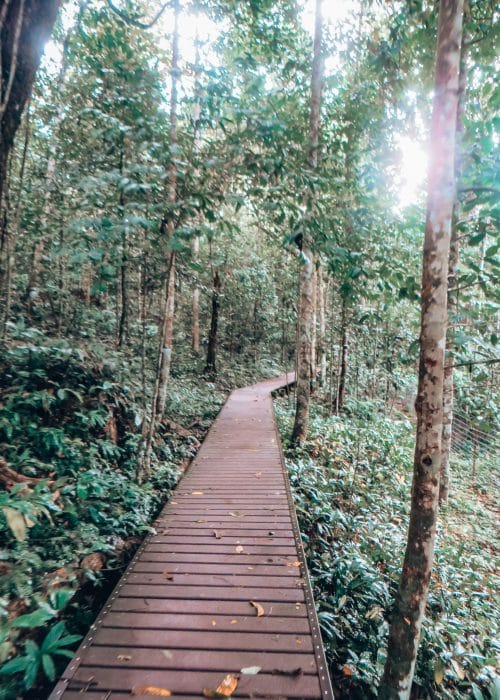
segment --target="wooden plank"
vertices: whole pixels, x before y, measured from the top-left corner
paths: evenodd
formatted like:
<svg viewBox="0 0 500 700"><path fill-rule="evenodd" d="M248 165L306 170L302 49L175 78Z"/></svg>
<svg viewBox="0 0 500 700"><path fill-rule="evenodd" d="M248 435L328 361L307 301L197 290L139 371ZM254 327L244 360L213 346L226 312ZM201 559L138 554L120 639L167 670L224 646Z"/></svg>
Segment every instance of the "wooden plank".
<svg viewBox="0 0 500 700"><path fill-rule="evenodd" d="M156 613L179 613L187 616L202 614L214 616L222 615L227 616L248 615L249 611L256 614L256 610L251 605L249 601L236 601L214 600L205 601L184 599L146 598L148 597L131 598L121 595L113 601L110 607L110 611L122 611ZM286 618L307 617L307 611L304 602L285 603L273 601L260 600L259 602L264 609L266 618L272 616Z"/></svg>
<svg viewBox="0 0 500 700"><path fill-rule="evenodd" d="M113 612L108 613L103 621L103 627L133 629L184 630L203 630L217 632L223 631L253 633L309 634L309 626L307 618L303 618L257 617L254 609L253 612L248 611L246 615L211 615L203 614L187 616L181 613L147 613Z"/></svg>
<svg viewBox="0 0 500 700"><path fill-rule="evenodd" d="M202 632L187 630L165 630L131 629L124 635L123 630L102 627L96 633L93 639L94 644L109 646L156 648L160 647L168 649L202 649L231 651L238 650L245 651L276 652L276 651L293 653L299 651L309 652L313 650L310 634L279 634L271 633L241 634L237 632L215 631L211 630Z"/></svg>
<svg viewBox="0 0 500 700"><path fill-rule="evenodd" d="M131 597L152 597L203 600L201 599L220 600L247 600L278 602L300 602L304 600L303 590L297 587L291 588L282 588L248 587L242 588L227 586L213 586L206 588L202 586L178 586L172 585L168 586L168 591L162 586L139 584L131 584L125 583L122 588L123 595Z"/></svg>
<svg viewBox="0 0 500 700"><path fill-rule="evenodd" d="M239 673L245 664L261 667L263 672L271 673L274 669L286 672L291 672L301 667L303 674L313 674L317 673L315 658L312 653L252 652L251 658L239 651L187 650L173 650L161 648L150 648L146 649L139 647L126 648L94 645L87 653L86 664L93 666L97 666L125 668L129 666L148 668L193 671L211 670L226 673Z"/></svg>

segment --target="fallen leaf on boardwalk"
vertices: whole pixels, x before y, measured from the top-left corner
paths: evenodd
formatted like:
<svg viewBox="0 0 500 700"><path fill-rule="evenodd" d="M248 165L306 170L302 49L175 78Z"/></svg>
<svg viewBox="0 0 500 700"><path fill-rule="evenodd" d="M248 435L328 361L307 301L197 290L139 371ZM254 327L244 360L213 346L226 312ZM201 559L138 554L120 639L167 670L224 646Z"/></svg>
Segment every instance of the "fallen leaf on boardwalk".
<svg viewBox="0 0 500 700"><path fill-rule="evenodd" d="M249 601L251 606L253 606L256 610L256 617L260 617L265 615L265 611L262 605L254 601Z"/></svg>
<svg viewBox="0 0 500 700"><path fill-rule="evenodd" d="M176 504L179 502L171 500L170 503L174 505L178 505Z"/></svg>
<svg viewBox="0 0 500 700"><path fill-rule="evenodd" d="M202 491L194 491L193 490L192 495L203 495L204 492Z"/></svg>
<svg viewBox="0 0 500 700"><path fill-rule="evenodd" d="M244 549L242 545L237 545L235 549L236 552L239 553L243 553L244 551Z"/></svg>
<svg viewBox="0 0 500 700"><path fill-rule="evenodd" d="M238 622L238 620L236 619L232 619L230 622L231 625L239 623Z"/></svg>
<svg viewBox="0 0 500 700"><path fill-rule="evenodd" d="M170 650L165 649L162 653L167 659L171 659L173 658L173 654Z"/></svg>
<svg viewBox="0 0 500 700"><path fill-rule="evenodd" d="M300 567L301 562L299 561L293 561L295 562L291 562L287 563L287 567Z"/></svg>
<svg viewBox="0 0 500 700"><path fill-rule="evenodd" d="M260 666L249 666L251 667L246 667L241 669L241 673L245 675L255 675L259 673L262 669Z"/></svg>
<svg viewBox="0 0 500 700"><path fill-rule="evenodd" d="M129 661L133 658L129 655L126 655L121 654L117 655L117 660L122 661Z"/></svg>
<svg viewBox="0 0 500 700"><path fill-rule="evenodd" d="M214 530L213 533L214 533L214 537L218 540L222 539L221 538L221 534L216 530Z"/></svg>
<svg viewBox="0 0 500 700"><path fill-rule="evenodd" d="M131 690L133 695L149 695L159 697L169 697L172 695L171 691L164 688L159 687L155 686L147 686L143 687L135 687Z"/></svg>
<svg viewBox="0 0 500 700"><path fill-rule="evenodd" d="M167 580L171 581L174 580L174 575L170 573L165 571L164 573L163 571L163 575Z"/></svg>
<svg viewBox="0 0 500 700"><path fill-rule="evenodd" d="M216 626L217 624L218 623L214 620L211 620L211 624L212 626Z"/></svg>
<svg viewBox="0 0 500 700"><path fill-rule="evenodd" d="M297 677L303 674L303 670L301 666L291 670L273 669L271 672L272 674L293 677Z"/></svg>
<svg viewBox="0 0 500 700"><path fill-rule="evenodd" d="M194 522L198 523L205 523L206 521L206 519L202 519L204 518L200 519L199 519Z"/></svg>
<svg viewBox="0 0 500 700"><path fill-rule="evenodd" d="M242 513L239 511L230 511L227 513L231 516L236 518L245 517L244 513Z"/></svg>
<svg viewBox="0 0 500 700"><path fill-rule="evenodd" d="M255 474L255 475L258 479L262 474L262 472L260 471Z"/></svg>
<svg viewBox="0 0 500 700"><path fill-rule="evenodd" d="M352 676L354 672L352 668L348 665L344 665L342 668L342 671L344 675L348 676Z"/></svg>
<svg viewBox="0 0 500 700"><path fill-rule="evenodd" d="M206 688L203 689L203 696L210 698L221 698L230 697L236 689L238 684L239 678L237 675L231 674L227 674L215 690Z"/></svg>

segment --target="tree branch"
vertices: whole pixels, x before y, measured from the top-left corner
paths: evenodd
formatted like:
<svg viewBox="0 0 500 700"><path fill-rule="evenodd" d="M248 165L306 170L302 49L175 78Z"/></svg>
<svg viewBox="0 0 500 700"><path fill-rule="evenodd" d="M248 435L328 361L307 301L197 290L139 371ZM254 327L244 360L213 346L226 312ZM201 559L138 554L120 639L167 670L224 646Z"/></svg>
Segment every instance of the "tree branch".
<svg viewBox="0 0 500 700"><path fill-rule="evenodd" d="M480 364L491 364L500 362L500 358L496 358L492 359L476 361L470 361L451 365L452 368L456 368L460 367L469 366Z"/></svg>
<svg viewBox="0 0 500 700"><path fill-rule="evenodd" d="M126 23L133 26L143 29L148 29L155 25L160 18L169 4L169 2L164 3L152 20L148 23L143 22L139 21L139 19L132 17L125 12L119 9L112 1L113 0L108 0L108 4L112 11L122 19Z"/></svg>

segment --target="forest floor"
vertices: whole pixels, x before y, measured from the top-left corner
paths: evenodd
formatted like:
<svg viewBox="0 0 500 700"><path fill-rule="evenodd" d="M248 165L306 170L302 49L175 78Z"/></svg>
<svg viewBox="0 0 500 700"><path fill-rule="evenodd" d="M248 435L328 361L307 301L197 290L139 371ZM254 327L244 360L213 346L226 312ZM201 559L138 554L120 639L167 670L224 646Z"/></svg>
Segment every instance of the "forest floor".
<svg viewBox="0 0 500 700"><path fill-rule="evenodd" d="M413 460L414 428L411 420L400 412L393 417L384 416L381 405L367 401L351 401L343 417L329 416L318 404L313 409L310 434L304 448L285 451L315 594L334 686L340 698L376 698L376 690L385 659L387 621L399 577L406 542ZM453 479L449 503L440 515L434 568L425 624L418 658L414 698L449 698L500 698L498 670L498 610L495 597L500 581L498 574L498 473L492 473L487 463L478 462L476 478L472 484L470 463L455 454L452 461ZM285 399L275 402L284 444L291 431L293 409Z"/></svg>

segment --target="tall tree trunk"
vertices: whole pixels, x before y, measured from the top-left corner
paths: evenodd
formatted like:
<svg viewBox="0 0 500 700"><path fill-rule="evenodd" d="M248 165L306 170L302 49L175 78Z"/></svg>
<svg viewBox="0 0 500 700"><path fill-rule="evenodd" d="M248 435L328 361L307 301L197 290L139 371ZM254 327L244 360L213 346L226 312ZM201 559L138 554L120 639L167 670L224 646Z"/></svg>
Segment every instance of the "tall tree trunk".
<svg viewBox="0 0 500 700"><path fill-rule="evenodd" d="M314 391L316 386L317 372L317 331L318 309L318 263L315 258L313 261L313 278L312 282L313 286L312 302L311 353L311 390Z"/></svg>
<svg viewBox="0 0 500 700"><path fill-rule="evenodd" d="M3 194L8 160L25 105L29 98L45 44L49 37L55 21L61 0L3 0L0 10L0 205L3 201Z"/></svg>
<svg viewBox="0 0 500 700"><path fill-rule="evenodd" d="M198 276L198 274L195 270L195 278L192 301L192 336L191 334L192 348L193 352L198 355L200 351L200 290ZM199 252L200 240L198 236L195 236L192 241L192 259L195 264L198 260Z"/></svg>
<svg viewBox="0 0 500 700"><path fill-rule="evenodd" d="M177 181L176 150L178 138L177 98L179 74L179 23L180 5L179 0L173 0L174 20L172 39L170 114L170 157L167 178L167 201L170 206L162 222L161 231L166 234L167 270L162 303L162 317L159 330L160 341L156 376L151 406L150 422L138 475L139 482L151 475L151 458L153 439L165 409L173 346L173 333L175 306L176 252L170 248L175 232L175 215L173 209L177 199Z"/></svg>
<svg viewBox="0 0 500 700"><path fill-rule="evenodd" d="M313 300L314 286L313 282L314 266L312 247L312 236L307 222L305 222L302 247L302 261L300 275L297 363L296 390L296 408L294 425L291 437L292 444L302 444L305 440L307 435L309 419L309 409L312 377L311 372L312 364L311 359L314 315L313 314ZM309 163L311 170L316 170L318 165L320 117L322 88L324 65L322 53L322 40L323 26L321 8L323 0L316 0L316 13L312 71L311 82L311 96L309 122Z"/></svg>
<svg viewBox="0 0 500 700"><path fill-rule="evenodd" d="M125 195L122 187L119 194L119 217L122 229L121 238L121 258L119 283L120 295L120 311L118 327L118 348L122 349L126 341L127 326L129 311L128 284L128 235L125 212ZM122 178L124 173L125 151L125 145L123 135L122 136L120 147L120 154L119 171Z"/></svg>
<svg viewBox="0 0 500 700"><path fill-rule="evenodd" d="M3 324L3 334L5 335L7 331L7 325L10 318L12 299L12 286L14 266L15 248L15 242L19 236L22 207L25 169L30 138L30 114L28 105L26 117L25 137L22 151L16 204L12 224L9 219L8 195L6 201L4 228L3 234L5 250L5 280L0 280L0 288L4 293L5 302ZM3 263L2 256L0 256L0 266ZM10 187L7 183L6 188Z"/></svg>
<svg viewBox="0 0 500 700"><path fill-rule="evenodd" d="M341 324L340 353L340 363L338 375L339 377L337 398L336 413L340 414L343 410L346 392L346 385L348 362L348 334L347 311L347 303L344 296L342 299Z"/></svg>
<svg viewBox="0 0 500 700"><path fill-rule="evenodd" d="M216 356L218 333L218 324L220 304L221 281L217 270L213 276L212 306L211 317L211 323L208 341L206 365L204 371L205 374L213 378L216 376Z"/></svg>
<svg viewBox="0 0 500 700"><path fill-rule="evenodd" d="M452 332L450 334L450 320L454 322L458 311L458 295L455 289L457 282L457 271L459 259L459 240L458 223L460 216L460 203L456 193L453 210L448 273L448 288L447 297L448 319L448 330L446 340L446 359L444 372L442 454L439 497L440 504L445 504L448 500L450 480L450 461L453 415L454 391L453 366L455 349ZM461 176L462 166L462 145L464 125L463 120L465 104L466 77L465 40L465 31L461 43L461 54L459 78L459 88L456 127L455 148L455 181L457 190Z"/></svg>
<svg viewBox="0 0 500 700"><path fill-rule="evenodd" d="M324 272L321 265L321 261L318 261L317 273L318 291L318 335L317 342L318 364L318 381L319 385L323 390L326 385L327 375L326 331L326 308L328 292L328 286L326 282Z"/></svg>
<svg viewBox="0 0 500 700"><path fill-rule="evenodd" d="M427 211L423 260L421 314L419 383L416 406L417 425L411 507L408 537L403 569L390 626L387 658L378 698L404 700L410 696L420 634L426 604L433 561L436 524L438 512L439 482L441 466L443 408L444 357L446 338L447 310L447 282L452 214L454 199L454 160L458 94L458 82L462 28L463 0L441 0L438 27L435 85L431 137Z"/></svg>
<svg viewBox="0 0 500 700"><path fill-rule="evenodd" d="M180 5L179 0L174 0L174 23L172 39L171 82L170 113L170 158L168 170L168 184L167 199L170 209L166 218L167 240L169 246L172 242L175 231L175 219L173 208L177 199L177 180L176 149L178 142L178 128L177 105L179 70L179 23ZM168 382L169 378L173 347L173 332L175 304L176 258L175 251L170 251L168 259L168 273L166 283L164 306L164 314L161 332L161 349L159 362L158 383L155 417L157 421L161 420L165 408Z"/></svg>

